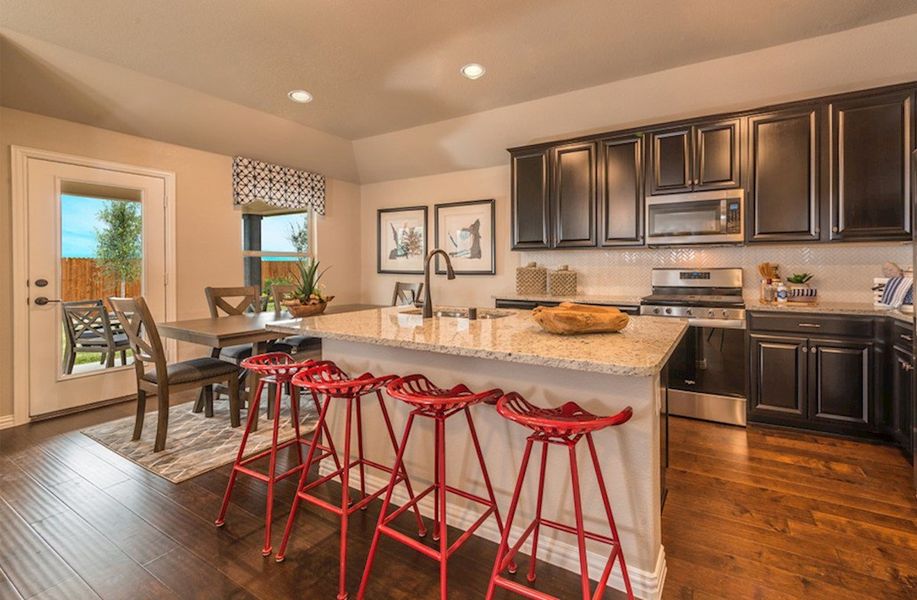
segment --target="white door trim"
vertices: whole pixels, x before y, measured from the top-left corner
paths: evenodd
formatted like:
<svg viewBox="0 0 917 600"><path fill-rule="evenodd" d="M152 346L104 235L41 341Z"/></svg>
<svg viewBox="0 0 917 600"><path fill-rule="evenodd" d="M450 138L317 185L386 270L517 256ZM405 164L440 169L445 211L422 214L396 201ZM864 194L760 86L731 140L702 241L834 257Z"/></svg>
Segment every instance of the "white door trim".
<svg viewBox="0 0 917 600"><path fill-rule="evenodd" d="M176 188L175 173L143 167L14 145L11 149L13 295L13 414L11 423L5 423L0 417L0 427L20 425L29 422L29 353L28 220L27 172L29 159L38 159L123 173L159 178L163 180L165 189L165 226L166 320L176 319L176 291L175 192ZM170 359L174 360L177 345L170 340L166 345Z"/></svg>

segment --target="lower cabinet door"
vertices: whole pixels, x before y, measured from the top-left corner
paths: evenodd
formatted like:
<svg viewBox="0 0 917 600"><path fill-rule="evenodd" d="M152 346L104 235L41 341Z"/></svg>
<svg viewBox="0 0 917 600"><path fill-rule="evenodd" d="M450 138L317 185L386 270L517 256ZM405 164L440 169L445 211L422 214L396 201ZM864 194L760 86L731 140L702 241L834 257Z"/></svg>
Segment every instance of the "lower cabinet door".
<svg viewBox="0 0 917 600"><path fill-rule="evenodd" d="M913 446L912 433L912 419L911 410L913 385L914 381L913 358L911 354L895 347L892 353L892 390L890 423L892 435L897 443L907 450L911 450Z"/></svg>
<svg viewBox="0 0 917 600"><path fill-rule="evenodd" d="M836 424L847 428L864 429L872 426L872 379L873 345L868 342L813 340L809 343L809 413L811 421Z"/></svg>
<svg viewBox="0 0 917 600"><path fill-rule="evenodd" d="M807 367L808 341L805 337L750 334L750 370L749 411L751 418L757 416L802 421L807 418L806 392L807 388Z"/></svg>

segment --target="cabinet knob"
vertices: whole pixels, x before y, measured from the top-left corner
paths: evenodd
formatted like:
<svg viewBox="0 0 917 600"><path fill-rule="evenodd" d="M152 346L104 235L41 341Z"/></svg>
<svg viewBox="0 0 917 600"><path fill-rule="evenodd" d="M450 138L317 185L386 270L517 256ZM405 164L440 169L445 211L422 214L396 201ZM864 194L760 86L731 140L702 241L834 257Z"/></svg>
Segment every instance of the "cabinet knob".
<svg viewBox="0 0 917 600"><path fill-rule="evenodd" d="M809 348L807 347L802 347L802 349L801 349L803 353L807 353L809 352Z"/></svg>

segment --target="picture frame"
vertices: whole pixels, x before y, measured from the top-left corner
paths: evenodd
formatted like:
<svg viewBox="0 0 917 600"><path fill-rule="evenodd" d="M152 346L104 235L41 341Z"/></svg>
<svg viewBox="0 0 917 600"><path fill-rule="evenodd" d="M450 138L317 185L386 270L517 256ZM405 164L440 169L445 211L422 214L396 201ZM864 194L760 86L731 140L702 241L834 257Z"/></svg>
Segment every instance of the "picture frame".
<svg viewBox="0 0 917 600"><path fill-rule="evenodd" d="M428 210L426 206L413 206L407 207L377 209L377 273L406 274L423 274L424 260L428 250L427 219Z"/></svg>
<svg viewBox="0 0 917 600"><path fill-rule="evenodd" d="M449 254L456 275L496 275L495 206L495 199L483 199L449 203L436 204L434 208L435 242L437 248L441 248ZM436 274L445 274L445 262L437 255L436 260Z"/></svg>

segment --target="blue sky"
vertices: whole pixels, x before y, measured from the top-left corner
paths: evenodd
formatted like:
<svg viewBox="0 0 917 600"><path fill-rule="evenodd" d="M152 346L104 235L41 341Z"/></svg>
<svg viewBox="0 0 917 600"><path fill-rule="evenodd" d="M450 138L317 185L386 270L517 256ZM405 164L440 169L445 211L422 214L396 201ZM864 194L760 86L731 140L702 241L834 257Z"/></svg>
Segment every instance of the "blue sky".
<svg viewBox="0 0 917 600"><path fill-rule="evenodd" d="M292 252L296 251L292 244L288 238L290 231L290 225L293 223L301 224L304 220L304 214L289 214L285 215L268 216L262 219L261 231L262 245L262 251L277 251Z"/></svg>
<svg viewBox="0 0 917 600"><path fill-rule="evenodd" d="M62 257L80 258L94 257L96 245L95 230L99 221L98 212L104 207L105 201L81 196L61 195L61 251Z"/></svg>

